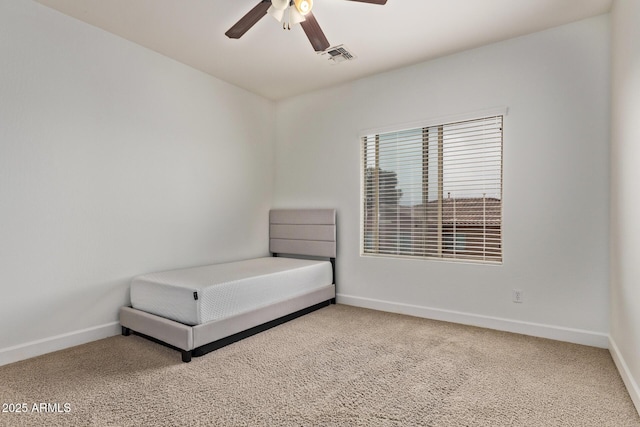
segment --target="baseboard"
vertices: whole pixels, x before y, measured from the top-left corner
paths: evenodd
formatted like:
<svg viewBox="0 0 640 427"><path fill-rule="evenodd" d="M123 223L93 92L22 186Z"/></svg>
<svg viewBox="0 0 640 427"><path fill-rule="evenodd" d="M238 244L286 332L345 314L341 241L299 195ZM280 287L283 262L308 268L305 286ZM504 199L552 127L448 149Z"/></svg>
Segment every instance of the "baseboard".
<svg viewBox="0 0 640 427"><path fill-rule="evenodd" d="M0 349L0 366L34 357L56 351L94 341L116 335L120 334L120 327L119 322L113 322L107 324L85 329L30 342L7 348Z"/></svg>
<svg viewBox="0 0 640 427"><path fill-rule="evenodd" d="M338 303L419 317L481 327L568 342L602 348L609 348L609 338L607 334L577 329L534 323L502 318L486 316L468 313L386 301L353 296L338 293L337 297Z"/></svg>
<svg viewBox="0 0 640 427"><path fill-rule="evenodd" d="M640 386L632 376L626 363L615 342L611 336L609 336L609 349L615 364L620 374L639 415L640 413Z"/></svg>

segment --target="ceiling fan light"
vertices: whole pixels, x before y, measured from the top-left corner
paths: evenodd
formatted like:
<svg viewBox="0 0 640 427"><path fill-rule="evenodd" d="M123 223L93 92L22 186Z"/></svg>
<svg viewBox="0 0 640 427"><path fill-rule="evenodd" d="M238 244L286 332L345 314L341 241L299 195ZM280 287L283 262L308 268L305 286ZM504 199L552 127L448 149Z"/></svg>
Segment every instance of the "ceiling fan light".
<svg viewBox="0 0 640 427"><path fill-rule="evenodd" d="M311 10L313 6L313 0L294 0L295 7L300 14L304 15L308 14Z"/></svg>
<svg viewBox="0 0 640 427"><path fill-rule="evenodd" d="M289 21L290 19L290 24L293 25L297 24L306 20L306 19L303 14L299 13L297 9L295 8L290 8L290 14Z"/></svg>
<svg viewBox="0 0 640 427"><path fill-rule="evenodd" d="M272 4L266 12L279 22L282 22L284 17L285 11L285 9L281 9L275 8Z"/></svg>

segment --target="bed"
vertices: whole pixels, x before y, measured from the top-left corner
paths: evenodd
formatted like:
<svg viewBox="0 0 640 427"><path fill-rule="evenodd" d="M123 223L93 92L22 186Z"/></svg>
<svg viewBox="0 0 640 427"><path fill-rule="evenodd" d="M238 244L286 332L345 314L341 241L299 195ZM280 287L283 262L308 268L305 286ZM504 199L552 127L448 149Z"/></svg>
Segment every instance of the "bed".
<svg viewBox="0 0 640 427"><path fill-rule="evenodd" d="M123 335L137 334L180 351L184 362L270 328L328 305L335 302L336 212L332 209L276 209L269 212L269 250L273 256L220 264L146 274L134 278L131 283L131 305L120 308L120 322Z"/></svg>

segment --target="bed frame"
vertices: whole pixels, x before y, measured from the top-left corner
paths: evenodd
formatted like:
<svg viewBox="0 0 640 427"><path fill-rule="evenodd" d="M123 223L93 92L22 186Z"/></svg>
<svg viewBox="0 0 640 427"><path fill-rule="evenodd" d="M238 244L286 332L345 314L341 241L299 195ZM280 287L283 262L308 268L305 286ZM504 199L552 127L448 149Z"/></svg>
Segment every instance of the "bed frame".
<svg viewBox="0 0 640 427"><path fill-rule="evenodd" d="M305 294L250 311L229 317L194 326L187 325L126 306L120 309L120 321L123 335L128 336L131 332L182 352L182 362L191 362L192 356L197 357L331 304L335 304L336 292L335 268L336 250L336 211L332 209L276 209L269 212L269 249L273 256L290 255L327 258L331 261L333 274L333 284L312 291Z"/></svg>

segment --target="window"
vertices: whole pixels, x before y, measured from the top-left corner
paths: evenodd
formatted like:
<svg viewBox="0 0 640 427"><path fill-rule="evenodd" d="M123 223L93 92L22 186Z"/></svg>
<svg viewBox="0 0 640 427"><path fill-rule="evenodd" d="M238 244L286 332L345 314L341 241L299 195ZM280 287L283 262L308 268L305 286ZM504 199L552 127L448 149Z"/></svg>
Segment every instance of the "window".
<svg viewBox="0 0 640 427"><path fill-rule="evenodd" d="M362 200L362 255L373 255L450 259L494 263L502 263L502 115L484 118L363 136L361 140L362 172L361 196Z"/></svg>

